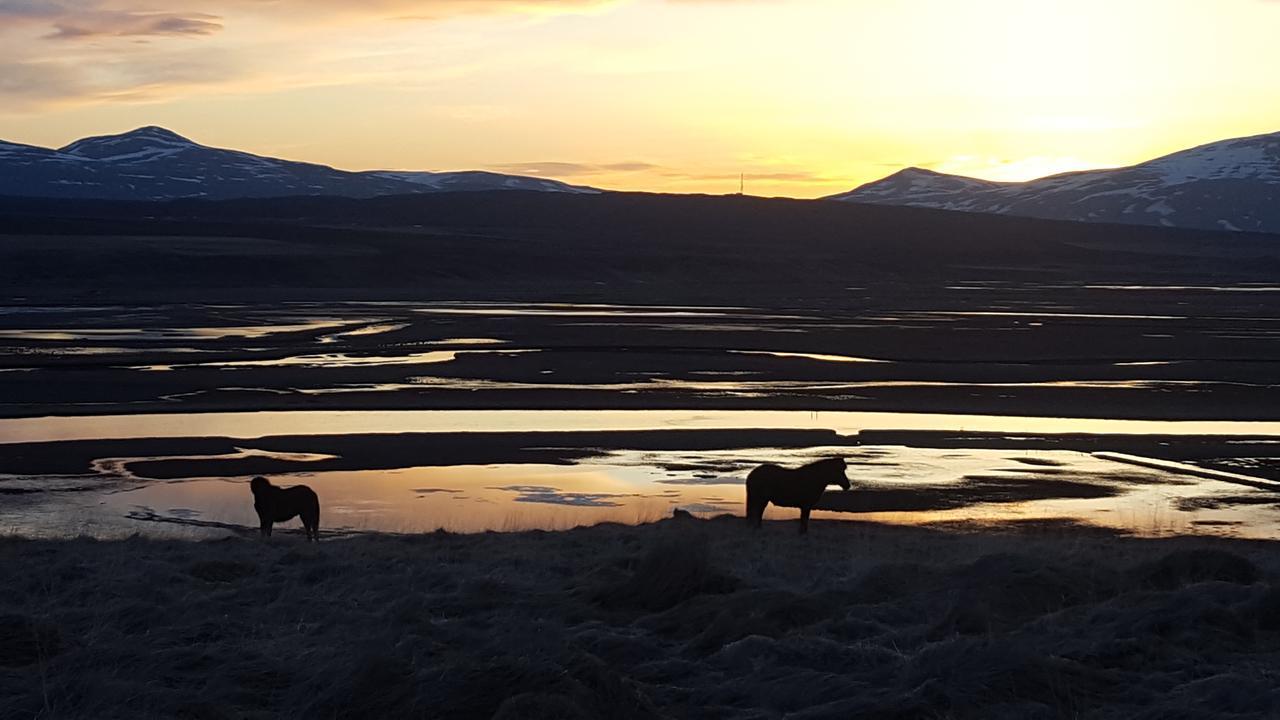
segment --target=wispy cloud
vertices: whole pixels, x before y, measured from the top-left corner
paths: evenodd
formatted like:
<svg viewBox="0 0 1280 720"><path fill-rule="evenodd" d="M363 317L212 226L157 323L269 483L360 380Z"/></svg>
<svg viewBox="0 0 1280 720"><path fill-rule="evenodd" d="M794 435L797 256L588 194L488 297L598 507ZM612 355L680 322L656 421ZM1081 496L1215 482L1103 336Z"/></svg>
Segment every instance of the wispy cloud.
<svg viewBox="0 0 1280 720"><path fill-rule="evenodd" d="M201 35L217 32L222 26L222 16L287 17L292 24L305 24L335 17L361 16L370 18L429 21L464 15L503 13L554 13L575 12L612 4L620 0L363 0L357 3L346 0L183 0L184 8L160 10L145 0L0 0L0 19L9 24L18 23L44 24L54 29L46 37L60 39L96 36Z"/></svg>
<svg viewBox="0 0 1280 720"><path fill-rule="evenodd" d="M73 68L56 63L8 61L0 60L0 97L4 98L12 105L24 106L42 101L80 94L85 88L80 74Z"/></svg>
<svg viewBox="0 0 1280 720"><path fill-rule="evenodd" d="M327 49L342 54L342 39L363 33L366 38L392 32L403 20L438 21L454 17L490 14L539 14L577 12L603 7L624 0L339 0L179 0L160 9L150 0L0 0L0 113L30 112L52 104L153 101L191 92L198 87L224 86L240 91L341 83L370 73L386 74L387 64L345 65L319 72L309 60L323 57Z"/></svg>
<svg viewBox="0 0 1280 720"><path fill-rule="evenodd" d="M209 35L222 29L219 16L208 12L162 11L145 6L120 5L109 0L74 0L70 2L52 2L45 0L0 0L0 32L10 32L36 28L44 39L57 40L69 40L102 37L187 36Z"/></svg>
<svg viewBox="0 0 1280 720"><path fill-rule="evenodd" d="M103 37L186 36L209 35L220 31L223 27L218 16L202 13L179 14L167 13L97 11L82 13L67 13L52 22L54 30L43 37L58 40L76 40Z"/></svg>
<svg viewBox="0 0 1280 720"><path fill-rule="evenodd" d="M661 166L644 162L623 162L599 164L553 161L545 162L527 162L490 165L489 169L502 173L551 177L566 177L661 170Z"/></svg>
<svg viewBox="0 0 1280 720"><path fill-rule="evenodd" d="M677 183L695 183L722 182L736 184L740 178L748 182L763 182L785 184L815 184L848 182L847 179L796 168L771 169L753 168L749 165L741 172L714 170L701 171L671 167L649 162L631 161L591 163L556 161L496 164L487 167L491 170L504 173L554 178L593 177L607 183L607 179L624 180L627 175L646 176L651 179Z"/></svg>

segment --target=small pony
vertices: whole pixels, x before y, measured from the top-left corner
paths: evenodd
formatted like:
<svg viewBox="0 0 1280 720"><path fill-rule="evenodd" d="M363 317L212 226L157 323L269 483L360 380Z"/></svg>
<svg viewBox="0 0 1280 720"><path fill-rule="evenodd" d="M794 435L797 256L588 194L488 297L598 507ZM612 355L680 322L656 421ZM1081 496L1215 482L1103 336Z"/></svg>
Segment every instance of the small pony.
<svg viewBox="0 0 1280 720"><path fill-rule="evenodd" d="M260 518L260 531L263 538L271 535L273 523L286 521L296 517L300 517L308 541L314 540L318 541L318 529L320 509L318 497L312 489L304 485L283 488L272 485L266 478L259 476L250 480L250 487L254 497L254 508Z"/></svg>
<svg viewBox="0 0 1280 720"><path fill-rule="evenodd" d="M746 503L747 521L756 527L760 527L766 506L771 502L776 506L800 508L801 512L800 534L807 534L810 511L817 503L828 485L837 485L844 490L849 490L850 484L845 474L846 464L844 458L836 457L814 462L796 469L789 469L771 464L764 464L751 471L746 480L747 498Z"/></svg>

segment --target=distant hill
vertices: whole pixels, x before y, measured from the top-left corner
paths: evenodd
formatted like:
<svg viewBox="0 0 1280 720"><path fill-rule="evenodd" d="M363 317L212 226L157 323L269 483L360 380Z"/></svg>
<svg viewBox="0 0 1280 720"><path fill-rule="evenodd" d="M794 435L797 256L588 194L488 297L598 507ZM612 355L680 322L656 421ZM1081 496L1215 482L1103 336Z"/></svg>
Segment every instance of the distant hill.
<svg viewBox="0 0 1280 720"><path fill-rule="evenodd" d="M247 297L289 299L504 299L758 306L760 302L785 307L796 298L828 298L834 307L851 307L872 315L900 308L880 295L907 292L915 303L931 292L948 308L974 302L982 310L1020 309L987 304L979 287L952 291L951 286L976 280L1063 288L1074 297L1088 285L1149 288L1257 283L1272 288L1280 274L1280 245L1274 236L1128 225L1092 224L902 207L733 196L667 195L610 192L593 195L523 191L490 191L351 199L323 197L148 202L0 197L0 284L12 304L123 302L242 302ZM1251 308L1271 296L1224 293ZM1022 306L1028 312L1063 310L1053 302ZM929 335L931 343L964 343L967 338ZM1009 335L1044 343L1044 335L1020 330Z"/></svg>
<svg viewBox="0 0 1280 720"><path fill-rule="evenodd" d="M1020 183L994 182L911 168L828 199L856 203L908 206L1053 219L1219 230L1280 233L1280 132L1212 143L1125 168L1068 173Z"/></svg>
<svg viewBox="0 0 1280 720"><path fill-rule="evenodd" d="M0 141L0 195L81 199L162 200L185 198L225 199L323 195L362 198L390 195L483 190L523 190L570 193L598 193L593 189L546 179L473 171L455 172L343 171L322 165L276 159L233 150L207 147L161 127L144 127L122 134L84 138L57 150Z"/></svg>

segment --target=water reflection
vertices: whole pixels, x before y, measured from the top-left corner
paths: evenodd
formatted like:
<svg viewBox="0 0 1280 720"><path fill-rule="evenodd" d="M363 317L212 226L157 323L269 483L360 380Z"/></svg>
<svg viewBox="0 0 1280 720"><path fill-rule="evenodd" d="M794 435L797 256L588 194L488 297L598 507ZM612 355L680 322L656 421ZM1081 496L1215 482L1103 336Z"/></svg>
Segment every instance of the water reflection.
<svg viewBox="0 0 1280 720"><path fill-rule="evenodd" d="M0 329L0 339L50 341L158 341L181 340L216 340L229 338L248 339L258 339L277 334L318 330L348 325L359 321L353 319L331 318L315 318L303 323L285 323L265 325L224 327L104 328L36 329Z"/></svg>
<svg viewBox="0 0 1280 720"><path fill-rule="evenodd" d="M411 326L407 323L385 323L383 324L372 324L341 332L325 335L318 338L318 342L326 344L335 343L347 338L386 334L402 330Z"/></svg>
<svg viewBox="0 0 1280 720"><path fill-rule="evenodd" d="M739 350L728 352L746 355L763 355L782 358L796 358L839 363L888 363L892 361L862 357L839 355L795 352Z"/></svg>
<svg viewBox="0 0 1280 720"><path fill-rule="evenodd" d="M501 465L321 473L274 479L281 484L306 483L322 497L322 528L343 531L428 532L439 528L466 533L491 530L558 529L607 521L633 523L665 517L679 500L656 493L642 493L638 487L597 467ZM154 510L158 515L168 516L167 508L198 509L201 520L251 528L256 525L246 482L199 479L185 482L158 483L107 496L99 509L103 515L124 519L140 505ZM164 533L173 523L153 528L136 520L130 524L138 531Z"/></svg>
<svg viewBox="0 0 1280 720"><path fill-rule="evenodd" d="M232 370L246 368L339 368L398 365L433 364L451 362L457 358L458 353L454 351L430 351L395 356L355 355L344 353L316 354L301 355L272 359L160 365L136 366L128 369L152 371L170 371L175 369L196 368L200 367Z"/></svg>
<svg viewBox="0 0 1280 720"><path fill-rule="evenodd" d="M850 459L851 492L829 491L815 517L909 523L1068 519L1140 533L1215 532L1267 538L1280 530L1280 511L1273 493L1213 480L1176 475L1156 468L1138 468L1075 452L1055 451L1015 454L998 450L938 450L895 447L847 448L816 447L790 450L762 448L747 451L669 452L616 451L573 465L490 465L305 473L273 478L280 484L307 483L323 500L322 526L329 530L407 532L554 529L601 522L644 522L667 516L675 507L700 515L742 512L744 473L756 463L767 460L796 464L840 452ZM97 527L131 528L148 533L201 532L254 527L255 522L245 478L198 478L185 481L144 484L82 502ZM767 518L792 519L795 511L771 508Z"/></svg>
<svg viewBox="0 0 1280 720"><path fill-rule="evenodd" d="M1280 421L1129 420L885 412L663 410L432 410L428 411L290 411L70 416L0 419L0 444L56 440L203 437L258 438L273 435L294 435L433 432L620 431L652 430L773 429L816 429L848 434L871 429L961 431L995 433L1060 433L1280 436Z"/></svg>

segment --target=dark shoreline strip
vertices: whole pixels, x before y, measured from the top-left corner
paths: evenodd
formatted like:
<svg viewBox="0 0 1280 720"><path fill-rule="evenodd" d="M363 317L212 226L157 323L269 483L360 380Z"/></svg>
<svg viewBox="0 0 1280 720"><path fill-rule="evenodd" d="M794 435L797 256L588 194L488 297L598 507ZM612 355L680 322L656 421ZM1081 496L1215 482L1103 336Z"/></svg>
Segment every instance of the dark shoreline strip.
<svg viewBox="0 0 1280 720"><path fill-rule="evenodd" d="M1274 483L1250 476L1200 467L1179 462L1149 458L1114 452L1093 452L1093 456L1098 458L1120 463L1160 470L1173 473L1222 481L1280 493L1280 483Z"/></svg>

